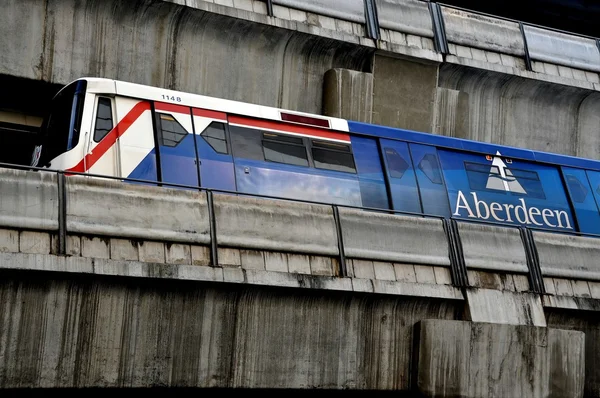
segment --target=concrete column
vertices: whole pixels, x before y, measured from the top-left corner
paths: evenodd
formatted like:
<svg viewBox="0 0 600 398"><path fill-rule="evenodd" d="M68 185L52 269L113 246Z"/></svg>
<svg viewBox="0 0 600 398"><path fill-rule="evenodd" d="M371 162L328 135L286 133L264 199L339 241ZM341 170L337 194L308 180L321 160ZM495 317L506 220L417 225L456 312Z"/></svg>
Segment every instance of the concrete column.
<svg viewBox="0 0 600 398"><path fill-rule="evenodd" d="M326 72L324 78L323 105L323 113L328 116L337 117L352 120L370 123L372 121L373 101L373 74L346 69L336 68Z"/></svg>
<svg viewBox="0 0 600 398"><path fill-rule="evenodd" d="M428 63L382 55L375 55L373 68L374 82L373 107L373 123L425 132L432 132L432 127L438 76L438 65L434 63Z"/></svg>
<svg viewBox="0 0 600 398"><path fill-rule="evenodd" d="M439 320L424 320L418 324L415 334L416 346L415 382L414 386L424 397L583 397L585 364L584 351L584 332L525 326L518 326Z"/></svg>
<svg viewBox="0 0 600 398"><path fill-rule="evenodd" d="M468 94L461 91L438 87L436 93L436 100L434 108L434 115L433 132L437 134L453 137L465 137L469 129L469 117Z"/></svg>

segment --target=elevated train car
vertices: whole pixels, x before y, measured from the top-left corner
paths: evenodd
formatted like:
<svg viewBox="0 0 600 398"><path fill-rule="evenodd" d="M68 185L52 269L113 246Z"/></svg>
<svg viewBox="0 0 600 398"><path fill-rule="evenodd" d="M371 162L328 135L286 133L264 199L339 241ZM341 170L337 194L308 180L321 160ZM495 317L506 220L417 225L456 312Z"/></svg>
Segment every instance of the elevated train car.
<svg viewBox="0 0 600 398"><path fill-rule="evenodd" d="M57 94L43 126L43 136L32 157L32 166L86 173L180 184L247 193L441 216L588 234L600 234L600 162L592 160L490 144L380 126L173 91L107 79L83 78L68 85Z"/></svg>

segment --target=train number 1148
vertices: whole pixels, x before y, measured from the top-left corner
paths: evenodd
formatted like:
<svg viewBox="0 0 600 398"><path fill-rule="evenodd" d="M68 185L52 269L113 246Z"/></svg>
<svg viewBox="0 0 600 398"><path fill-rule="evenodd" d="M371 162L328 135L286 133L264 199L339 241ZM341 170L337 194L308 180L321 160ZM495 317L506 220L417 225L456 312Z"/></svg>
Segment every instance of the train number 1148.
<svg viewBox="0 0 600 398"><path fill-rule="evenodd" d="M181 97L172 96L168 95L162 95L162 99L165 100L176 102L181 102Z"/></svg>

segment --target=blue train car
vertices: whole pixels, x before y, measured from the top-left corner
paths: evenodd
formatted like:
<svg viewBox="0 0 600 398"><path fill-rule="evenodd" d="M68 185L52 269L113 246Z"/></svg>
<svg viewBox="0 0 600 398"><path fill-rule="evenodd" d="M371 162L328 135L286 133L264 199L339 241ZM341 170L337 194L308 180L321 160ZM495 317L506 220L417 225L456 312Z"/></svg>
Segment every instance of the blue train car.
<svg viewBox="0 0 600 398"><path fill-rule="evenodd" d="M44 137L34 153L32 164L77 172L125 177L261 195L347 205L567 232L600 234L600 165L597 161L459 139L201 96L111 80L90 78L77 80L63 89L54 100L52 110L43 127Z"/></svg>

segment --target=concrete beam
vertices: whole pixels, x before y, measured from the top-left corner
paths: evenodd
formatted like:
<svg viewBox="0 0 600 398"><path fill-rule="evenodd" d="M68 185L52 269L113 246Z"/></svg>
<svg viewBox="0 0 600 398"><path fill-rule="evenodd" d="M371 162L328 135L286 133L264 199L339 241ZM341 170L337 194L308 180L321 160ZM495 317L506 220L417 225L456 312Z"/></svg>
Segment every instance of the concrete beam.
<svg viewBox="0 0 600 398"><path fill-rule="evenodd" d="M440 114L463 114L454 118L438 118L435 133L480 141L597 159L600 155L600 140L595 132L600 128L600 94L592 90L557 84L468 67L449 64L445 64L440 67L439 86L445 89L458 91L468 98L457 102L444 101L438 103Z"/></svg>
<svg viewBox="0 0 600 398"><path fill-rule="evenodd" d="M413 326L418 321L429 318L453 319L459 308L458 302L336 292L321 292L292 289L259 288L246 285L230 285L154 279L74 276L69 274L1 271L0 285L0 388L160 387L331 389L409 391L412 354Z"/></svg>

